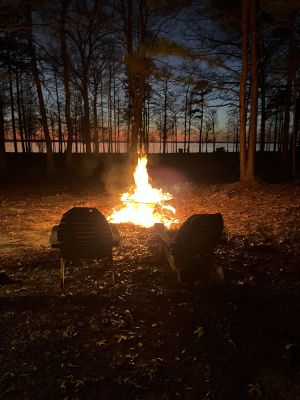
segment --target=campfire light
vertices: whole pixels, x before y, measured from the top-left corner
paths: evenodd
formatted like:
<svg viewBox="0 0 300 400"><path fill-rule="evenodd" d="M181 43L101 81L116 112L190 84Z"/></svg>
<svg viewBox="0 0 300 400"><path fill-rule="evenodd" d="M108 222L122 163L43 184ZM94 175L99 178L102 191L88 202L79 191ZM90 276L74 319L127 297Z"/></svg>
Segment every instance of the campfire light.
<svg viewBox="0 0 300 400"><path fill-rule="evenodd" d="M149 181L149 178L147 170L147 163L148 161L146 156L139 156L137 166L134 173L134 179L135 183L133 189L122 194L121 199L123 206L122 208L118 210L114 209L112 214L108 218L109 221L113 223L123 223L128 222L145 227L151 227L158 223L162 223L167 227L171 226L171 224L178 222L173 216L176 212L174 207L165 203L172 199L172 195L169 193L164 193L161 189L153 188Z"/></svg>

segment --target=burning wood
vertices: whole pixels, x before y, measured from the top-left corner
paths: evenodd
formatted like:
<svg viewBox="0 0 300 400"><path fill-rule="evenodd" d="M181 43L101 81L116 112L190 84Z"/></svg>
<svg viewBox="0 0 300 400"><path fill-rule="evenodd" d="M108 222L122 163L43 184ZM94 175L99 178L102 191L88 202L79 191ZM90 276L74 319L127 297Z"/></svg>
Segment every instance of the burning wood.
<svg viewBox="0 0 300 400"><path fill-rule="evenodd" d="M147 163L148 161L146 156L140 156L138 159L138 164L134 173L134 187L129 191L122 194L121 199L123 206L120 210L114 209L108 220L113 223L123 223L128 222L145 227L152 227L157 223L161 223L168 227L177 222L179 222L173 217L176 212L174 207L166 203L172 199L172 194L163 192L162 189L153 188L149 181L149 176L147 170Z"/></svg>

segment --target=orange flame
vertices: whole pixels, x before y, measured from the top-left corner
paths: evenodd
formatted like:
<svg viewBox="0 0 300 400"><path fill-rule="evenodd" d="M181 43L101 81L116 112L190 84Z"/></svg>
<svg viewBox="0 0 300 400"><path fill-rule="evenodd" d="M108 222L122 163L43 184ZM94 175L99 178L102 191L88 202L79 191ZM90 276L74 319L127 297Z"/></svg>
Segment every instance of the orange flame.
<svg viewBox="0 0 300 400"><path fill-rule="evenodd" d="M163 223L167 228L173 223L179 222L171 216L176 213L175 208L165 203L172 199L172 195L169 193L165 193L160 189L153 188L149 181L149 178L147 170L147 163L148 161L146 156L139 156L137 166L134 173L134 178L135 184L133 190L125 193L121 196L123 207L119 210L114 209L112 214L108 218L109 221L113 223L119 223L130 222L137 225L145 227L150 227L157 223Z"/></svg>

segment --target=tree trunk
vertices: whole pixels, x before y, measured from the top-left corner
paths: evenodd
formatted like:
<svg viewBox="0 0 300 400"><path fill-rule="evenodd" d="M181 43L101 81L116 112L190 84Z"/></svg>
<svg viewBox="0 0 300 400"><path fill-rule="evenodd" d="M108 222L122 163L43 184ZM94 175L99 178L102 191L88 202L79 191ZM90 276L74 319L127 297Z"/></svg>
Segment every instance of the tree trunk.
<svg viewBox="0 0 300 400"><path fill-rule="evenodd" d="M18 72L16 69L16 83L17 99L18 117L19 135L21 140L22 152L25 153L25 149L24 136L23 122L21 108L21 100L20 96L19 81Z"/></svg>
<svg viewBox="0 0 300 400"><path fill-rule="evenodd" d="M67 170L71 170L72 160L72 152L74 131L73 124L71 116L71 94L70 89L69 66L67 44L65 25L65 21L68 7L69 3L69 0L64 0L62 14L61 13L60 39L61 55L63 67L63 79L64 85L65 103L64 112L66 121L67 131L67 138L66 161L66 166Z"/></svg>
<svg viewBox="0 0 300 400"><path fill-rule="evenodd" d="M84 68L85 72L83 73L82 88L83 105L84 123L84 140L86 147L86 152L87 154L91 154L91 145L90 124L90 109L89 105L88 88L88 83L87 70L85 69Z"/></svg>
<svg viewBox="0 0 300 400"><path fill-rule="evenodd" d="M298 135L300 120L300 98L297 98L297 94L295 89L294 94L294 117L293 124L292 145L292 175L295 179L296 175L296 148Z"/></svg>
<svg viewBox="0 0 300 400"><path fill-rule="evenodd" d="M192 114L192 94L191 94L189 107L188 110L189 110L188 115L188 153L190 153L191 139L191 130Z"/></svg>
<svg viewBox="0 0 300 400"><path fill-rule="evenodd" d="M108 152L111 153L112 153L113 149L112 140L112 96L111 92L112 88L112 75L111 66L109 63L109 71L108 90L108 108L107 112L108 124Z"/></svg>
<svg viewBox="0 0 300 400"><path fill-rule="evenodd" d="M46 143L47 155L47 172L49 175L53 174L55 169L53 156L51 144L51 140L48 126L46 110L42 89L38 68L36 54L34 45L33 41L32 24L32 19L31 12L30 8L27 12L28 32L28 40L29 50L31 58L31 63L33 79L36 87L38 98L41 117L42 126L45 138Z"/></svg>
<svg viewBox="0 0 300 400"><path fill-rule="evenodd" d="M281 171L283 175L287 174L288 149L289 138L290 116L291 101L292 89L292 75L293 74L289 73L287 82L285 95L284 114L282 134L282 143L281 166Z"/></svg>
<svg viewBox="0 0 300 400"><path fill-rule="evenodd" d="M7 168L6 156L5 147L5 133L4 114L4 106L3 102L2 95L0 95L0 173L1 175L5 173Z"/></svg>
<svg viewBox="0 0 300 400"><path fill-rule="evenodd" d="M260 151L263 152L265 151L265 136L266 116L265 96L265 74L264 67L261 63L260 72L260 78L261 76L260 82L261 88L260 92L261 98L261 124L260 143Z"/></svg>
<svg viewBox="0 0 300 400"><path fill-rule="evenodd" d="M168 84L168 80L166 77L165 81L164 92L164 107L163 132L163 154L167 153L166 152L167 138L167 98Z"/></svg>
<svg viewBox="0 0 300 400"><path fill-rule="evenodd" d="M104 112L103 95L103 88L102 75L100 75L100 105L101 123L101 132L103 148L103 153L105 153L105 143L104 126Z"/></svg>
<svg viewBox="0 0 300 400"><path fill-rule="evenodd" d="M227 128L226 143L226 150L228 153L229 149L229 127Z"/></svg>
<svg viewBox="0 0 300 400"><path fill-rule="evenodd" d="M210 128L206 127L206 131L205 138L206 150L205 148L206 155L208 152L208 143L209 133L209 129Z"/></svg>
<svg viewBox="0 0 300 400"><path fill-rule="evenodd" d="M187 134L187 127L188 109L188 97L189 85L186 92L185 101L184 118L184 149L184 153L186 152Z"/></svg>
<svg viewBox="0 0 300 400"><path fill-rule="evenodd" d="M294 17L290 28L289 49L289 61L287 81L285 94L284 115L282 134L282 140L281 169L281 173L284 178L288 175L288 150L289 138L290 116L290 112L292 100L292 88L295 72L295 65L294 57L296 53L294 41L295 41L294 35L295 25L295 17Z"/></svg>
<svg viewBox="0 0 300 400"><path fill-rule="evenodd" d="M117 101L117 141L118 145L117 152L120 153L121 151L120 145L121 147L120 140L120 100L118 96Z"/></svg>
<svg viewBox="0 0 300 400"><path fill-rule="evenodd" d="M247 80L248 58L248 29L249 7L248 0L242 0L242 17L241 21L242 39L242 67L240 81L240 102L239 106L240 122L240 180L243 181L245 176L246 160L246 136L247 114L246 100L247 92L247 86L246 88Z"/></svg>
<svg viewBox="0 0 300 400"><path fill-rule="evenodd" d="M12 78L11 65L9 62L9 84L10 102L11 116L12 128L13 138L14 148L14 152L17 153L18 153L17 141L16 132L15 116L14 105L14 98L13 93Z"/></svg>
<svg viewBox="0 0 300 400"><path fill-rule="evenodd" d="M95 153L99 153L99 144L98 125L98 119L97 106L98 88L98 84L99 83L95 82L94 89L93 109L94 119L94 151Z"/></svg>
<svg viewBox="0 0 300 400"><path fill-rule="evenodd" d="M133 49L133 1L129 0L126 2L122 0L120 3L123 22L123 29L125 37L127 54L128 60L126 68L127 69L128 93L128 100L129 104L128 115L128 134L127 139L128 147L128 151L134 159L138 148L138 140L141 123L141 117L139 107L138 79L139 79L138 75L134 73L132 64L135 57ZM131 132L129 131L131 126Z"/></svg>
<svg viewBox="0 0 300 400"><path fill-rule="evenodd" d="M278 143L278 151L280 151L281 153L282 147L282 140L283 134L284 116L284 106L285 105L281 106L279 111L280 113L279 122L279 126Z"/></svg>
<svg viewBox="0 0 300 400"><path fill-rule="evenodd" d="M202 124L200 124L199 131L199 153L202 153Z"/></svg>
<svg viewBox="0 0 300 400"><path fill-rule="evenodd" d="M251 31L251 50L250 65L251 83L250 92L251 100L250 123L249 130L248 153L244 181L250 182L254 182L254 163L256 146L257 124L257 114L258 92L258 64L257 41L257 0L250 0Z"/></svg>
<svg viewBox="0 0 300 400"><path fill-rule="evenodd" d="M175 113L174 118L174 127L175 143L175 153L179 152L178 151L178 140L177 125L177 117Z"/></svg>
<svg viewBox="0 0 300 400"><path fill-rule="evenodd" d="M116 77L114 65L113 63L113 128L114 146L114 152L117 153L117 115L116 96Z"/></svg>
<svg viewBox="0 0 300 400"><path fill-rule="evenodd" d="M215 129L215 125L213 121L212 125L212 129L213 141L213 152L217 151L216 150L216 138Z"/></svg>
<svg viewBox="0 0 300 400"><path fill-rule="evenodd" d="M277 150L277 145L278 129L278 116L279 108L277 105L275 116L275 121L274 134L273 151L276 152Z"/></svg>
<svg viewBox="0 0 300 400"><path fill-rule="evenodd" d="M201 118L199 132L199 153L203 152L202 151L202 138L203 126L204 108L204 95L202 91L201 96Z"/></svg>
<svg viewBox="0 0 300 400"><path fill-rule="evenodd" d="M147 154L149 151L149 94L147 97L147 103L146 100L145 100L143 108L143 140L144 150Z"/></svg>
<svg viewBox="0 0 300 400"><path fill-rule="evenodd" d="M21 107L22 123L24 131L25 137L25 144L26 150L29 154L31 151L31 141L30 143L31 134L29 129L28 118L26 118L25 107L24 103L23 88L23 83L22 74L21 72L20 79L20 95Z"/></svg>
<svg viewBox="0 0 300 400"><path fill-rule="evenodd" d="M136 93L134 97L133 112L132 130L131 135L130 153L134 155L137 153L139 140L140 132L142 124L142 103L140 94Z"/></svg>
<svg viewBox="0 0 300 400"><path fill-rule="evenodd" d="M144 101L144 86L145 82L144 81L145 78L142 74L141 76L133 74L129 70L129 80L131 81L130 85L132 91L130 97L132 100L132 120L131 139L129 151L132 155L134 160L139 147L141 151L141 146L139 146L139 138L141 137L142 123L142 113ZM137 62L140 62L139 57Z"/></svg>
<svg viewBox="0 0 300 400"><path fill-rule="evenodd" d="M57 76L55 72L54 73L55 85L56 99L57 105L58 123L58 137L59 147L58 152L61 153L62 153L63 149L62 140L63 142L62 127L61 120L60 105L59 98L58 87Z"/></svg>

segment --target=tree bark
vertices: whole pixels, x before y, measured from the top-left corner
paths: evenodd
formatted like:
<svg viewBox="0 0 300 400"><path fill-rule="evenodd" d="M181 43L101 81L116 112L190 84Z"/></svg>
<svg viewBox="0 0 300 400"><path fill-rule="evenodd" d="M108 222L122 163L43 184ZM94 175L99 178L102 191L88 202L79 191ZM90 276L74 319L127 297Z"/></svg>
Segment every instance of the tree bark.
<svg viewBox="0 0 300 400"><path fill-rule="evenodd" d="M167 153L166 152L167 138L167 100L168 84L168 80L166 76L165 80L164 91L164 110L163 129L163 154Z"/></svg>
<svg viewBox="0 0 300 400"><path fill-rule="evenodd" d="M184 117L184 149L184 153L186 152L187 134L187 127L188 109L188 98L189 86L188 86L186 91L185 100Z"/></svg>
<svg viewBox="0 0 300 400"><path fill-rule="evenodd" d="M117 152L119 153L121 152L120 145L120 100L118 96L117 101L117 141L118 145Z"/></svg>
<svg viewBox="0 0 300 400"><path fill-rule="evenodd" d="M32 23L32 19L31 10L27 10L28 34L28 45L31 58L31 63L33 79L36 87L38 98L41 117L42 126L45 138L46 143L47 155L47 172L49 175L53 174L55 169L53 156L51 144L51 140L48 126L46 109L42 89L41 82L38 69L35 49L33 41Z"/></svg>
<svg viewBox="0 0 300 400"><path fill-rule="evenodd" d="M281 173L282 177L286 177L288 174L288 151L289 139L290 117L290 112L292 100L292 87L295 74L295 63L294 58L296 53L295 50L295 40L294 36L295 26L295 16L293 16L293 20L291 24L290 30L289 47L289 61L287 79L285 95L284 112L284 116L282 132L281 165Z"/></svg>
<svg viewBox="0 0 300 400"><path fill-rule="evenodd" d="M9 84L10 102L11 116L12 128L13 138L14 148L14 152L17 153L18 153L17 141L16 132L15 116L14 103L13 89L12 82L12 76L11 65L9 62Z"/></svg>
<svg viewBox="0 0 300 400"><path fill-rule="evenodd" d="M63 67L63 77L65 100L65 105L64 110L66 122L67 130L67 138L66 161L66 166L67 170L71 170L72 160L72 152L74 131L73 124L71 116L71 99L70 84L69 67L67 45L66 32L65 25L67 12L69 4L69 0L64 0L63 5L60 24L60 39L61 55Z"/></svg>
<svg viewBox="0 0 300 400"><path fill-rule="evenodd" d="M2 95L0 95L0 173L1 175L5 173L7 168L6 156L5 147L5 133L4 114L4 105L2 97Z"/></svg>
<svg viewBox="0 0 300 400"><path fill-rule="evenodd" d="M18 122L20 139L21 139L22 152L25 153L24 133L23 122L21 106L21 102L19 84L19 79L18 72L16 69L16 83L17 99L18 117Z"/></svg>
<svg viewBox="0 0 300 400"><path fill-rule="evenodd" d="M273 151L276 152L277 150L277 145L278 129L278 116L279 108L277 105L275 115L275 123L274 132L273 147Z"/></svg>
<svg viewBox="0 0 300 400"><path fill-rule="evenodd" d="M297 98L297 94L295 89L294 94L294 117L293 124L292 145L292 175L295 179L296 175L296 148L298 135L300 120L300 98Z"/></svg>
<svg viewBox="0 0 300 400"><path fill-rule="evenodd" d="M129 151L134 159L137 152L142 147L143 107L145 100L145 84L148 73L147 57L141 52L141 45L145 43L147 32L146 28L147 22L147 13L146 9L147 3L142 0L135 2L131 0L126 1L120 0L121 12L121 16L123 20L123 30L125 39L127 54L127 78L128 86L129 108L129 113L128 117L131 124L131 137ZM138 20L134 27L133 20L135 16ZM135 8L136 14L134 11L134 5L138 6Z"/></svg>
<svg viewBox="0 0 300 400"><path fill-rule="evenodd" d="M240 101L239 107L240 121L240 180L243 181L245 176L246 160L246 136L247 114L246 100L247 94L247 86L246 88L247 81L248 59L248 30L249 8L248 0L241 0L242 10L241 26L242 34L242 67L240 81L240 95L239 93Z"/></svg>
<svg viewBox="0 0 300 400"><path fill-rule="evenodd" d="M199 153L203 152L202 151L202 138L203 126L204 108L204 95L202 91L201 96L201 118L199 132Z"/></svg>
<svg viewBox="0 0 300 400"><path fill-rule="evenodd" d="M88 88L88 82L87 71L88 70L84 69L82 84L83 109L84 113L84 139L86 147L86 152L87 154L91 154L91 145L90 124L90 109L89 105Z"/></svg>
<svg viewBox="0 0 300 400"><path fill-rule="evenodd" d="M29 127L28 118L26 118L25 106L24 102L23 89L23 83L22 74L21 72L20 79L20 95L22 120L25 137L25 144L26 150L29 154L31 151L31 143L30 141L31 137L31 133Z"/></svg>
<svg viewBox="0 0 300 400"><path fill-rule="evenodd" d="M188 145L187 150L188 148L188 153L190 153L191 139L191 132L192 114L192 104L193 96L191 92L190 99L188 110Z"/></svg>
<svg viewBox="0 0 300 400"><path fill-rule="evenodd" d="M56 99L57 105L58 123L58 137L59 147L58 152L61 153L62 153L63 149L63 139L62 130L61 115L59 98L58 87L57 76L55 71L54 73L55 85Z"/></svg>
<svg viewBox="0 0 300 400"><path fill-rule="evenodd" d="M94 151L95 153L99 153L99 144L98 125L98 118L97 105L98 89L98 85L99 84L95 83L94 90L93 108L94 120Z"/></svg>
<svg viewBox="0 0 300 400"><path fill-rule="evenodd" d="M249 131L248 152L245 175L244 180L248 182L254 182L254 163L256 146L257 124L257 115L258 93L258 60L257 43L258 45L257 36L257 0L250 0L251 33L251 47L250 68L251 80L250 93L251 99L250 122Z"/></svg>
<svg viewBox="0 0 300 400"><path fill-rule="evenodd" d="M112 153L113 152L112 135L112 92L111 94L112 86L112 72L110 62L109 65L109 70L108 89L108 107L107 111L108 129L108 153Z"/></svg>
<svg viewBox="0 0 300 400"><path fill-rule="evenodd" d="M142 93L138 92L143 89L141 88L137 88L135 93L133 96L134 99L133 104L133 115L132 128L131 137L130 152L134 155L136 154L139 146L139 139L142 126L142 112L143 100ZM135 76L135 80L140 83L137 86L135 82L134 87L139 86L141 86L140 78Z"/></svg>
<svg viewBox="0 0 300 400"><path fill-rule="evenodd" d="M265 134L266 128L265 130L266 124L266 107L265 102L266 104L265 93L265 74L264 67L261 63L260 70L260 77L261 77L260 81L261 109L261 122L260 143L260 151L263 152L265 151Z"/></svg>
<svg viewBox="0 0 300 400"><path fill-rule="evenodd" d="M105 142L104 125L104 112L103 95L103 86L102 75L100 75L100 105L101 123L101 132L103 149L103 153L105 153Z"/></svg>

